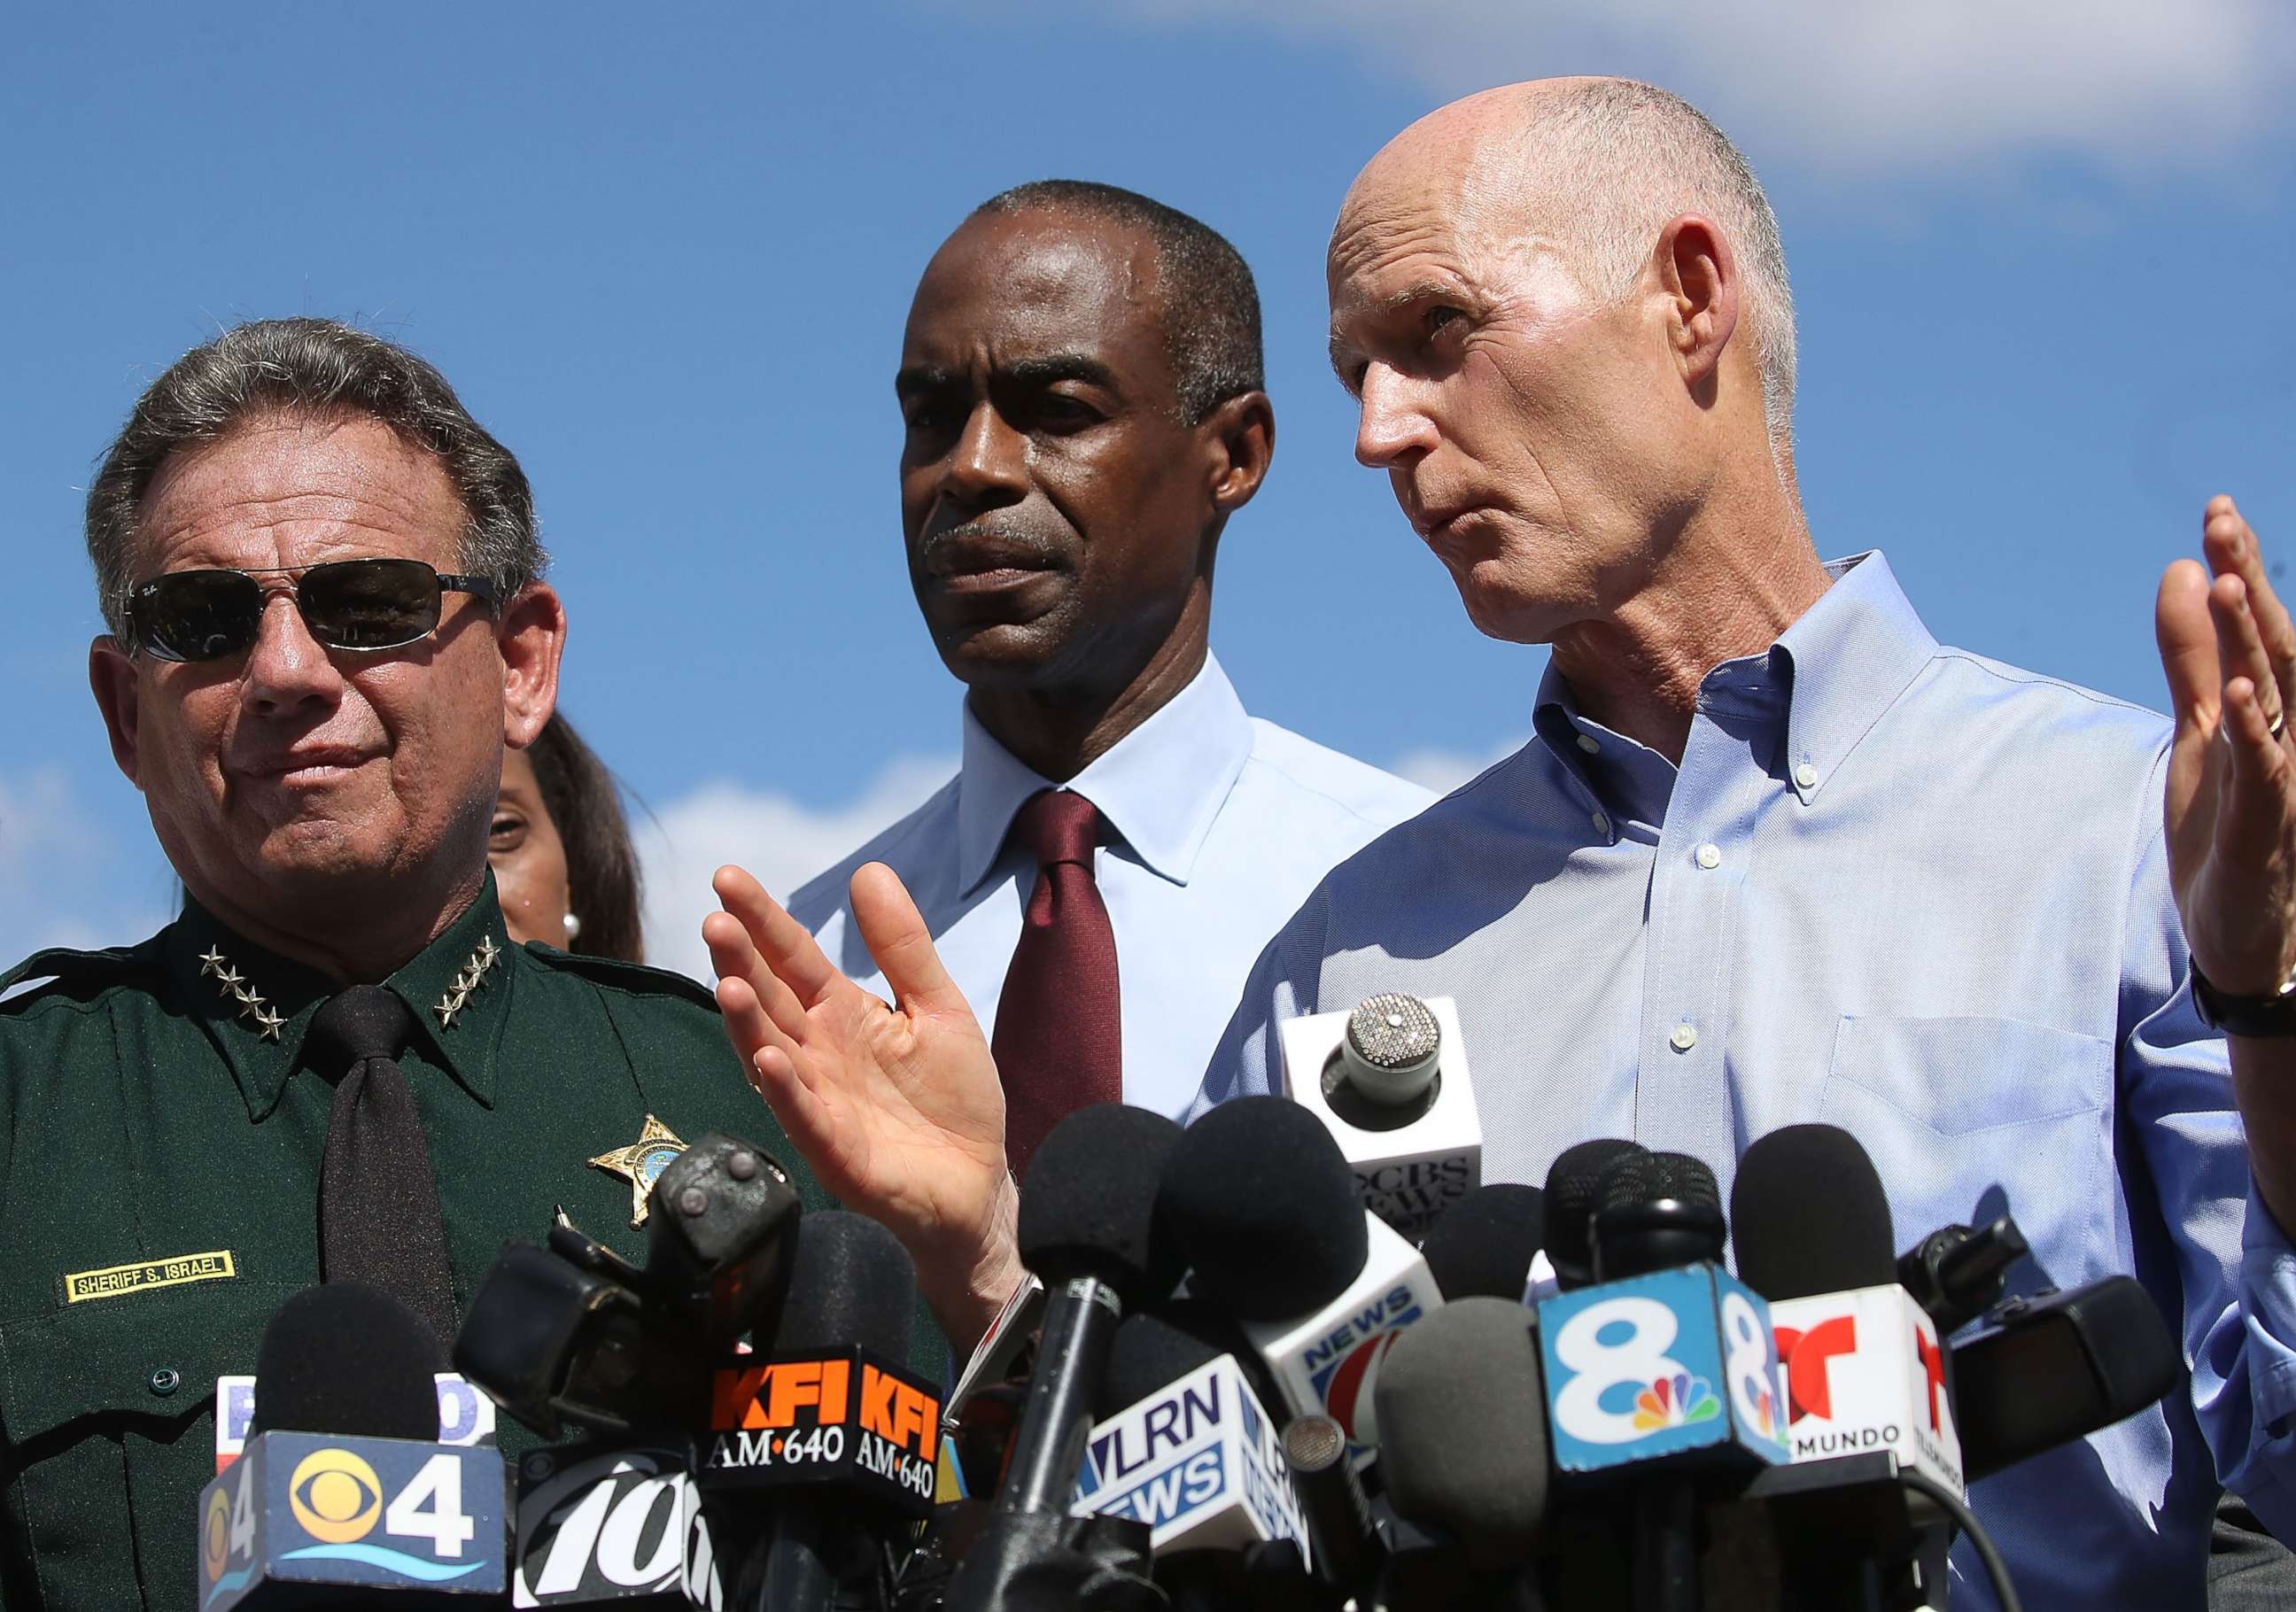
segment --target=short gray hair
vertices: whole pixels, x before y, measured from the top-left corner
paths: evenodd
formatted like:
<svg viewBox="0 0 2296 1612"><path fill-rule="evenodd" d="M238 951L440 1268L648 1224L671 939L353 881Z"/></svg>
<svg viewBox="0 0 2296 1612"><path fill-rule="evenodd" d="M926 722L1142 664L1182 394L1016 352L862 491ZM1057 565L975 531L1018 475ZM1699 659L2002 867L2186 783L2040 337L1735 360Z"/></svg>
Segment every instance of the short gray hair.
<svg viewBox="0 0 2296 1612"><path fill-rule="evenodd" d="M1739 258L1768 436L1776 445L1790 445L1796 365L1794 313L1777 217L1751 165L1721 130L1683 98L1650 84L1619 78L1593 78L1546 86L1530 102L1526 151L1532 168L1569 205L1554 217L1554 231L1580 260L1575 265L1595 296L1616 300L1630 293L1666 221L1685 212L1700 212L1718 225Z"/></svg>
<svg viewBox="0 0 2296 1612"><path fill-rule="evenodd" d="M219 440L250 421L268 416L372 417L411 446L435 454L454 486L467 518L460 542L460 569L488 577L505 601L542 575L546 568L529 483L514 455L475 421L436 368L402 346L336 321L302 317L244 323L184 355L145 390L105 454L86 496L86 536L106 622L120 634L139 508L154 479L177 449Z"/></svg>

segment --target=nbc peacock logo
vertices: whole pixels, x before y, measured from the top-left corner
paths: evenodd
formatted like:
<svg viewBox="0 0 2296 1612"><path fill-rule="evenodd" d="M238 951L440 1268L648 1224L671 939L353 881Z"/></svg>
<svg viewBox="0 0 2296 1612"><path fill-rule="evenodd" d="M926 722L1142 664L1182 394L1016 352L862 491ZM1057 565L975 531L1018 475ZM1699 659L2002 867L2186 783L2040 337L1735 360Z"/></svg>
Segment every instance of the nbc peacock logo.
<svg viewBox="0 0 2296 1612"><path fill-rule="evenodd" d="M1720 1407L1707 1380L1684 1372L1659 1378L1638 1391L1634 1400L1633 1426L1638 1433L1653 1432L1713 1420L1720 1414Z"/></svg>

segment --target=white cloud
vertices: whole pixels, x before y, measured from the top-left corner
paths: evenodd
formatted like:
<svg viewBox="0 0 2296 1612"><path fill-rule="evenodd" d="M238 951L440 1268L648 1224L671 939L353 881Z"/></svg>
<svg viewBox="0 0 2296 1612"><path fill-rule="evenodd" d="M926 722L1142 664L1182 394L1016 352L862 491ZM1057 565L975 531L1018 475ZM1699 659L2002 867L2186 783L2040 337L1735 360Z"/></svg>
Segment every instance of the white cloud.
<svg viewBox="0 0 2296 1612"><path fill-rule="evenodd" d="M171 875L153 842L123 847L94 822L62 767L46 764L16 774L0 774L0 969L6 969L34 951L51 946L94 947L130 944L152 934L170 917L174 893Z"/></svg>
<svg viewBox="0 0 2296 1612"><path fill-rule="evenodd" d="M648 961L707 980L714 978L699 932L702 918L717 907L709 883L717 867L731 862L747 868L772 894L783 898L928 798L955 769L952 758L900 757L888 763L855 799L820 807L809 807L778 791L747 789L727 781L707 784L658 813L658 821L633 825L645 881L644 923Z"/></svg>
<svg viewBox="0 0 2296 1612"><path fill-rule="evenodd" d="M2284 86L2296 60L2296 9L2282 0L1758 0L1682 6L1672 0L1265 0L1243 9L1226 0L1121 0L1122 9L1142 22L1238 25L1354 47L1371 63L1447 97L1513 79L1575 72L1618 73L1658 82L1689 96L1762 160L1841 169L1899 168L1964 159L2074 153L2151 171L2267 139L2285 122Z"/></svg>

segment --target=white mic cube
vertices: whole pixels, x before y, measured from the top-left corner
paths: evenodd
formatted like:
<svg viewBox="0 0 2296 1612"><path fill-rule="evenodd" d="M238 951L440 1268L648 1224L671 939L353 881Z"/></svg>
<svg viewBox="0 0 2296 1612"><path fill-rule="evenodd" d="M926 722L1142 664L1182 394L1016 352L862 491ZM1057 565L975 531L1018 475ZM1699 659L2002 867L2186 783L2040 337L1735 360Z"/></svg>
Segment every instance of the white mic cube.
<svg viewBox="0 0 2296 1612"><path fill-rule="evenodd" d="M1900 1466L1917 1469L1957 1495L1965 1492L1961 1449L1945 1378L1945 1354L1933 1318L1898 1285L1884 1285L1771 1303L1769 1307L1789 1410L1788 1437L1796 1464L1886 1449L1894 1452Z"/></svg>
<svg viewBox="0 0 2296 1612"><path fill-rule="evenodd" d="M1480 1184L1482 1133L1455 1002L1447 996L1417 1000L1398 995L1372 998L1356 1010L1295 1018L1280 1027L1286 1094L1316 1114L1337 1141L1354 1171L1364 1206L1406 1238L1417 1241L1446 1207ZM1434 1082L1419 1100L1392 1106L1361 1097L1349 1085L1345 1052L1351 1019L1368 1011L1375 1029L1430 1028L1422 1015L1431 1015L1436 1065Z"/></svg>
<svg viewBox="0 0 2296 1612"><path fill-rule="evenodd" d="M1280 1444L1277 1427L1259 1403L1234 1356L1224 1354L1092 1427L1071 1502L1071 1515L1111 1514L1146 1522L1156 1555L1184 1550L1240 1549L1255 1542L1291 1538L1305 1554L1310 1550L1309 1531Z"/></svg>

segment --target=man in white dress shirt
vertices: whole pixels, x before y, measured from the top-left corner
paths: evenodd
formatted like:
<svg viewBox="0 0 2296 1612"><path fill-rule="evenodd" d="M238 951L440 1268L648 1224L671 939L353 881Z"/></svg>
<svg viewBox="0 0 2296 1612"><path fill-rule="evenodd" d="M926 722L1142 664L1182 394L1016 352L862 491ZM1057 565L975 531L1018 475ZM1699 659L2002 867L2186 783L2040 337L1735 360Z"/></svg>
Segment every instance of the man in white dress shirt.
<svg viewBox="0 0 2296 1612"><path fill-rule="evenodd" d="M1258 491L1270 459L1275 422L1262 384L1259 303L1250 272L1231 244L1193 218L1116 188L1055 180L1005 192L967 217L925 269L908 320L897 388L906 425L901 495L912 585L947 667L964 685L962 771L923 806L796 894L788 910L865 990L882 981L849 919L852 873L872 861L890 864L917 902L952 977L993 1037L1021 1162L1042 1129L1072 1107L1117 1098L1176 1114L1185 1106L1258 951L1332 866L1432 799L1429 792L1249 715L1208 647L1215 552L1226 520Z"/></svg>

